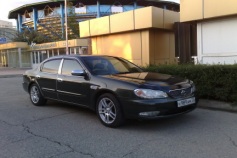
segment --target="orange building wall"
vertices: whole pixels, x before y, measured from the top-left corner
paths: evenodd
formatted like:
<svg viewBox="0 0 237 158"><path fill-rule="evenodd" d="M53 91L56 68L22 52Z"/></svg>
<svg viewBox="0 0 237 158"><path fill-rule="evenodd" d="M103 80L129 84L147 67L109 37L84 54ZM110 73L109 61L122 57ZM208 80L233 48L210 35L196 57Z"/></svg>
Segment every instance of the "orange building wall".
<svg viewBox="0 0 237 158"><path fill-rule="evenodd" d="M92 54L99 54L117 56L122 57L135 63L139 65L145 66L151 64L166 64L175 62L175 45L173 27L174 22L179 22L179 13L154 7L146 7L144 8L138 9L113 15L109 16L82 22L79 23L80 27L80 37L90 37L91 39Z"/></svg>
<svg viewBox="0 0 237 158"><path fill-rule="evenodd" d="M123 33L107 35L103 36L93 37L91 38L92 42L92 54L101 55L99 54L117 56L122 57L139 65L145 66L151 64L162 64L175 63L175 53L174 36L172 32L159 30L144 30L142 31L138 31Z"/></svg>
<svg viewBox="0 0 237 158"><path fill-rule="evenodd" d="M181 22L198 20L214 18L219 17L234 15L237 15L237 0L180 0L180 20Z"/></svg>

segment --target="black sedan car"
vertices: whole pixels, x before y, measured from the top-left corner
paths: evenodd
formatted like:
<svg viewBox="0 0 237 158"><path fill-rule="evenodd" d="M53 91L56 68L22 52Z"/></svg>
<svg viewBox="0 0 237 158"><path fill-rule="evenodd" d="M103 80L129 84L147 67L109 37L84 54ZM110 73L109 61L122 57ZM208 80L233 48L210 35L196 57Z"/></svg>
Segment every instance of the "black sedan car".
<svg viewBox="0 0 237 158"><path fill-rule="evenodd" d="M110 127L116 127L122 124L127 119L153 119L173 116L186 113L195 110L198 100L195 94L195 84L190 80L159 73L145 72L139 67L128 61L122 58L109 56L97 56L89 55L85 56L73 55L67 55L65 56L58 56L46 59L36 69L26 71L23 77L23 87L25 91L29 93L31 101L34 105L39 106L44 105L48 99L65 102L87 107L95 111L103 125Z"/></svg>

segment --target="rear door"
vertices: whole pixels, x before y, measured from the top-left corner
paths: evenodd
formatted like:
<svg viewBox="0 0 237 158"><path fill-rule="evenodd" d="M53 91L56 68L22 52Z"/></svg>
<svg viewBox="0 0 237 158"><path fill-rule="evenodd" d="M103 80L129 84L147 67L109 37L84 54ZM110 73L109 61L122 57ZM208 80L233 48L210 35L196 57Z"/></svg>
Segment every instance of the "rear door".
<svg viewBox="0 0 237 158"><path fill-rule="evenodd" d="M63 59L63 62L61 71L57 79L57 88L58 96L59 100L65 101L67 102L74 103L82 105L88 105L89 103L89 99L90 95L89 90L90 92L90 83L88 79L84 79L86 78L83 76L75 76L71 75L71 72L74 70L83 70L82 66L80 64L77 60L78 59L71 58L73 59Z"/></svg>
<svg viewBox="0 0 237 158"><path fill-rule="evenodd" d="M56 81L60 64L62 59L59 58L55 59L49 60L44 63L43 64L40 69L40 72L36 76L36 80L41 89L44 96L48 98L57 99L56 85Z"/></svg>

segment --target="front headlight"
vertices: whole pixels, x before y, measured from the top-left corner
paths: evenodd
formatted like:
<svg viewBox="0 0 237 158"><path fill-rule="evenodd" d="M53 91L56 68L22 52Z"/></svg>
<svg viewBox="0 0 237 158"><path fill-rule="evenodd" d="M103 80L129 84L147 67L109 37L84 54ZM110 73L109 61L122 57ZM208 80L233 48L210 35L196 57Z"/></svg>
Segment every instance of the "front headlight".
<svg viewBox="0 0 237 158"><path fill-rule="evenodd" d="M134 92L138 97L150 99L157 98L164 98L168 97L167 93L166 93L162 91L157 90L145 89L135 89Z"/></svg>

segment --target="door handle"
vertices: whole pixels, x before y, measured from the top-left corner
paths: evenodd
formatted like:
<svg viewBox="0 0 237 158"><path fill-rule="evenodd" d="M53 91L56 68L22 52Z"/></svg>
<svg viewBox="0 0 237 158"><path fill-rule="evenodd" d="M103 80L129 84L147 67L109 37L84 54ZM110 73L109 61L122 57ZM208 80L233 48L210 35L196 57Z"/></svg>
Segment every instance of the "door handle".
<svg viewBox="0 0 237 158"><path fill-rule="evenodd" d="M58 83L59 82L63 82L63 79L61 78L57 78Z"/></svg>

